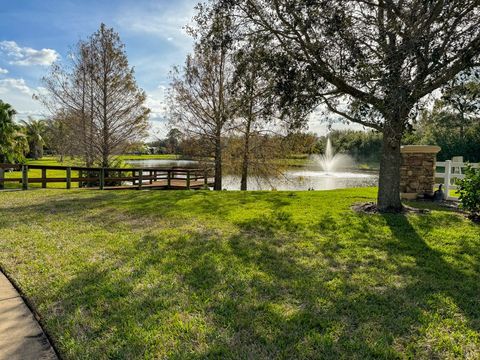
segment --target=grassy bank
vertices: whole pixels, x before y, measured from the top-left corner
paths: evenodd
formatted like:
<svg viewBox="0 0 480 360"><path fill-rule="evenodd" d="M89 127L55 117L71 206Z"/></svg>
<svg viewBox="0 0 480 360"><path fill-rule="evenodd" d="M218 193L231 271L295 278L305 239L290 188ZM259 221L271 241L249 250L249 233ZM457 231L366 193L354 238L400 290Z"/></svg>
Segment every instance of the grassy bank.
<svg viewBox="0 0 480 360"><path fill-rule="evenodd" d="M0 265L17 283L39 312L43 323L65 359L107 358L242 359L287 359L472 358L480 358L480 229L457 214L443 210L435 210L426 215L365 215L354 213L349 207L355 202L372 200L376 194L374 188L317 192L144 192L140 191L118 192L42 190L26 192L0 193Z"/></svg>

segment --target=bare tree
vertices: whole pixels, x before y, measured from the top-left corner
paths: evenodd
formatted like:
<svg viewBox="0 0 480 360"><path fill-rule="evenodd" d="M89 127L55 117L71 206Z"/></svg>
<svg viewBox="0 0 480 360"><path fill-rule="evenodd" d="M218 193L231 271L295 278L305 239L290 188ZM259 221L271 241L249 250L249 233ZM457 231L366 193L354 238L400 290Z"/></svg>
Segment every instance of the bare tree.
<svg viewBox="0 0 480 360"><path fill-rule="evenodd" d="M283 96L285 108L294 103L299 103L312 110L322 102L333 112L349 120L383 132L383 142L377 207L382 211L399 211L402 207L399 194L400 168L401 159L400 148L402 136L416 105L427 95L450 81L461 71L478 65L480 42L480 6L478 0L429 1L407 0L338 1L280 0L217 0L220 7L233 8L244 27L244 36L263 32L272 35L273 40L267 45L271 52L270 61L277 70L278 88Z"/></svg>
<svg viewBox="0 0 480 360"><path fill-rule="evenodd" d="M39 97L54 114L60 111L68 113L68 125L74 135L72 141L83 155L88 167L95 162L105 167L109 166L112 156L123 153L130 145L144 138L148 127L148 115L150 110L144 106L146 96L143 90L139 89L135 81L133 68L129 67L124 45L115 31L101 24L100 29L87 40L79 42L69 58L69 63L53 65L49 74L43 81L48 93Z"/></svg>
<svg viewBox="0 0 480 360"><path fill-rule="evenodd" d="M42 79L46 92L36 96L50 111L54 119L60 114L65 121L64 126L68 127L67 134L73 134L66 141L70 142L72 154L82 156L86 166L92 166L95 159L93 121L94 123L93 100L93 67L88 43L84 41L80 41L69 55L65 63L57 63L53 64L48 75Z"/></svg>
<svg viewBox="0 0 480 360"><path fill-rule="evenodd" d="M214 158L215 174L214 190L222 190L222 137L230 130L234 103L231 99L231 91L233 84L233 72L227 32L228 18L218 16L209 20L208 13L200 8L197 18L198 29L194 31L199 39L195 45L193 54L188 56L182 69L173 68L170 95L170 113L172 126L179 128L184 134L205 139L207 143L201 145L211 149Z"/></svg>

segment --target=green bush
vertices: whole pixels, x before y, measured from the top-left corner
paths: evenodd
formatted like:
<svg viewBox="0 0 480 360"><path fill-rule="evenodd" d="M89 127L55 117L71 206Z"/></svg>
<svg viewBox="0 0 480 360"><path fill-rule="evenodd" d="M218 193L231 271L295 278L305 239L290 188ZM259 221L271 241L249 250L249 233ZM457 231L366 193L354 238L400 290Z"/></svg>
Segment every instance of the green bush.
<svg viewBox="0 0 480 360"><path fill-rule="evenodd" d="M469 165L465 171L465 175L464 179L460 179L457 181L459 196L461 203L461 207L470 213L470 217L477 219L480 217L480 169L476 169L470 166Z"/></svg>

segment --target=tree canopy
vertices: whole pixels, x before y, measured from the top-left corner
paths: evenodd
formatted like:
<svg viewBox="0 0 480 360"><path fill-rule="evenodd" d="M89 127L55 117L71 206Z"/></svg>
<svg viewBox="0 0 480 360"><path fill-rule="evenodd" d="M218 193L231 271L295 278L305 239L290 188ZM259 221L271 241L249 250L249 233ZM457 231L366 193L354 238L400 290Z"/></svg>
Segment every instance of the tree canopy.
<svg viewBox="0 0 480 360"><path fill-rule="evenodd" d="M20 131L20 127L15 123L14 118L16 112L11 105L0 100L0 162L16 162L24 160L24 156L28 149L28 142L26 136Z"/></svg>

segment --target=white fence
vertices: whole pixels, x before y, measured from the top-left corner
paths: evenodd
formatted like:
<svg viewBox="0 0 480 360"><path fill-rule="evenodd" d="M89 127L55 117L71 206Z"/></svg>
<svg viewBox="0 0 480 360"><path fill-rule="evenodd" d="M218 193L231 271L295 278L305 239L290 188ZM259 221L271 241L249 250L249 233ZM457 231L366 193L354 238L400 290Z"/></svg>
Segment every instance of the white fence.
<svg viewBox="0 0 480 360"><path fill-rule="evenodd" d="M451 196L450 192L457 189L456 183L456 179L463 179L465 175L463 169L470 165L475 168L480 168L480 163L453 162L452 160L448 160L444 162L437 162L436 165L437 167L444 168L444 172L435 172L435 179L442 179L441 182L436 184L436 188L440 183L444 184L444 198L447 200L454 200L458 197Z"/></svg>

